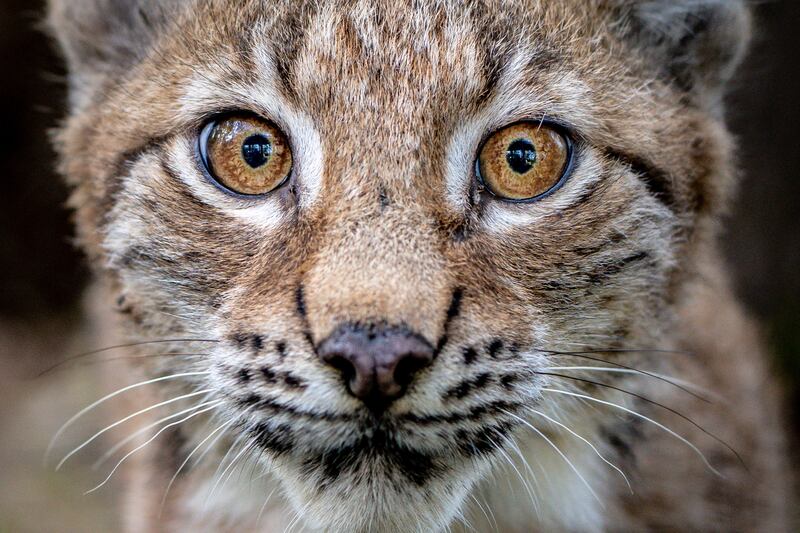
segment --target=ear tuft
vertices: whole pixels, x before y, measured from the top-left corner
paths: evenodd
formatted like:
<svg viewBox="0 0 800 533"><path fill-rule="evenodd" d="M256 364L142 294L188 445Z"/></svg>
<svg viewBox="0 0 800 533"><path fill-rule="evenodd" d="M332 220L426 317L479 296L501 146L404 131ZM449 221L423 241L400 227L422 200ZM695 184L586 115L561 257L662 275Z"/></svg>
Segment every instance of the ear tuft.
<svg viewBox="0 0 800 533"><path fill-rule="evenodd" d="M741 60L749 42L751 31L751 16L744 0L617 0L623 9L624 31L626 38L631 39L651 58L666 67L667 73L678 85L689 91L704 91L714 98L719 94Z"/></svg>
<svg viewBox="0 0 800 533"><path fill-rule="evenodd" d="M174 0L48 0L47 26L59 43L68 64L73 104L106 77L123 72L144 55L157 35L155 25L164 20L165 6Z"/></svg>
<svg viewBox="0 0 800 533"><path fill-rule="evenodd" d="M106 65L123 63L128 59L136 56L146 37L146 23L140 1L112 0L49 0L48 25L60 43L71 66L80 69L90 68L103 69Z"/></svg>

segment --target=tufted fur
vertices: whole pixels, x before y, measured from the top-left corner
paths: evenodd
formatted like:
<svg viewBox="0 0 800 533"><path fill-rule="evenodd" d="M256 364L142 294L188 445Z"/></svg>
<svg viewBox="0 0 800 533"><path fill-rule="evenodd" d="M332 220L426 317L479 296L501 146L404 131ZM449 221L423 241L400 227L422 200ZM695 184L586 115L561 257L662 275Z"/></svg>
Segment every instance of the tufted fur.
<svg viewBox="0 0 800 533"><path fill-rule="evenodd" d="M723 90L747 42L749 18L742 2L727 0L549 0L457 2L218 0L51 0L50 22L71 67L72 110L58 137L63 173L72 185L79 238L118 317L105 321L126 340L209 339L158 345L156 356L151 345L135 352L130 376L204 372L155 386L151 402L209 388L214 427L188 419L131 459L129 530L279 530L287 526L324 531L434 531L465 526L488 531L786 530L784 455L772 380L765 370L756 333L732 296L715 245L717 224L735 182L735 160L721 114ZM342 323L402 324L436 346L437 359L381 420L374 420L315 354L315 347ZM208 117L233 109L253 111L277 123L291 140L296 168L290 185L257 202L226 196L201 175L195 154L196 135ZM534 204L504 204L479 189L472 174L476 149L485 135L516 120L555 119L574 133L577 153L575 170L562 190ZM160 510L169 478L215 427L221 428L206 460L181 471ZM691 386L664 382L650 371L702 386L718 399L705 402ZM215 485L217 463L246 470ZM574 369L587 366L646 369L647 374ZM561 393L556 390L615 403L627 410ZM618 473L598 455L626 472L633 492ZM247 479L248 464L266 472Z"/></svg>

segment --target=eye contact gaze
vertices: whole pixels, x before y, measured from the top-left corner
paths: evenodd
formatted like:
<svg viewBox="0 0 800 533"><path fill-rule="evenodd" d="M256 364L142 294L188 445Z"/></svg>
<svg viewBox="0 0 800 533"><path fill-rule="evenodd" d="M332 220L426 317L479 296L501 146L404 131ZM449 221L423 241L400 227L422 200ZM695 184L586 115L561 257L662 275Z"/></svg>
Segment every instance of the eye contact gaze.
<svg viewBox="0 0 800 533"><path fill-rule="evenodd" d="M514 123L491 134L481 147L475 163L477 180L497 199L512 202L532 202L554 192L563 182L567 176L573 154L571 137L559 127L542 121ZM262 196L277 189L287 181L292 164L292 156L286 134L267 120L241 113L222 120L212 120L201 131L198 142L202 162L206 171L224 190L247 196Z"/></svg>
<svg viewBox="0 0 800 533"><path fill-rule="evenodd" d="M208 122L202 129L198 139L198 147L204 171L224 190L238 195L253 196L261 196L277 189L289 179L293 162L291 149L285 134L271 122L246 113L239 113Z"/></svg>
<svg viewBox="0 0 800 533"><path fill-rule="evenodd" d="M242 144L242 157L248 165L254 169L261 167L267 163L272 153L272 144L266 136L259 134L248 137Z"/></svg>
<svg viewBox="0 0 800 533"><path fill-rule="evenodd" d="M478 178L490 193L499 199L514 202L531 202L544 197L558 189L567 176L573 154L572 142L568 134L556 125L545 122L520 122L503 128L489 136L481 148L476 166Z"/></svg>
<svg viewBox="0 0 800 533"><path fill-rule="evenodd" d="M769 457L776 411L750 377L763 375L755 337L728 283L715 241L736 172L734 145L722 119L723 90L747 34L745 0L427 2L214 0L210 2L50 0L53 24L69 61L73 107L58 136L62 167L73 187L79 238L98 275L97 317L115 308L118 328L107 337L126 360L119 397L140 386L146 394L120 415L125 424L164 415L145 446L136 432L110 456L132 472L128 491L146 506L128 505L134 530L291 530L344 532L461 531L460 516L480 531L764 530L751 517L777 516L775 509L737 498L749 489L738 456L764 480L781 474ZM741 411L705 401L711 394L741 399ZM60 459L69 461L117 423L95 434ZM59 441L81 419L85 410L56 432Z"/></svg>

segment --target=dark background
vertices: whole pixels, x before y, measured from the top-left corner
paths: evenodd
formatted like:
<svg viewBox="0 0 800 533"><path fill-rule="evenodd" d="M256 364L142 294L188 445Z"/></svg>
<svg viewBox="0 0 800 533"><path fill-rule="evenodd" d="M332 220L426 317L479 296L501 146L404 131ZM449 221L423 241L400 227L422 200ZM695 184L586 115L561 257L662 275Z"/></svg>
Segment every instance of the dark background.
<svg viewBox="0 0 800 533"><path fill-rule="evenodd" d="M800 135L796 129L800 121L800 0L763 1L756 7L758 31L752 52L734 86L729 101L730 124L739 138L739 157L745 176L724 237L724 247L729 259L738 292L761 322L765 336L771 347L776 371L787 384L787 403L795 428L800 427L800 294L800 178ZM79 301L88 276L80 254L72 248L69 213L64 207L67 191L53 171L55 162L48 131L57 124L64 111L63 69L48 40L36 29L42 13L41 2L28 0L0 0L0 180L0 268L0 320L12 340L36 331L61 331L78 320ZM30 359L63 357L61 350L34 349L35 356L12 347L0 347L17 366L41 364Z"/></svg>

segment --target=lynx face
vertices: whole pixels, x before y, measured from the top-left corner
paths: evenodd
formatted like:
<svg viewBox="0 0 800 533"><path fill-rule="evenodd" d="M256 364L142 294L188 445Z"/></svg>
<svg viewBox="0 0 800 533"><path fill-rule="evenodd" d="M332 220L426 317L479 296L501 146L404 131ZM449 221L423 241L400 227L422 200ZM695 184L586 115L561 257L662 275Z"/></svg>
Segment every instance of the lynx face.
<svg viewBox="0 0 800 533"><path fill-rule="evenodd" d="M738 2L542 1L470 3L200 1L141 3L137 10L110 1L55 2L52 17L72 66L72 113L60 139L65 172L73 184L81 239L98 270L116 291L126 331L136 340L197 338L202 357L167 357L146 367L153 377L184 372L187 389L207 389L230 438L248 443L271 469L308 525L337 530L437 530L450 524L473 487L517 446L546 437L556 427L537 420L541 435L530 432L531 408L554 417L592 418L590 408L558 390L606 398L614 392L557 375L569 351L628 361L619 351L634 348L669 348L673 304L691 267L694 247L708 238L711 218L721 206L729 175L727 139L718 118L718 88L739 49L726 32L739 32L745 20ZM623 373L605 382L625 382Z"/></svg>

